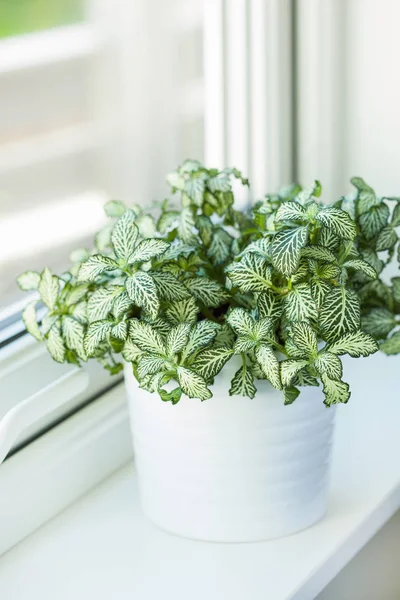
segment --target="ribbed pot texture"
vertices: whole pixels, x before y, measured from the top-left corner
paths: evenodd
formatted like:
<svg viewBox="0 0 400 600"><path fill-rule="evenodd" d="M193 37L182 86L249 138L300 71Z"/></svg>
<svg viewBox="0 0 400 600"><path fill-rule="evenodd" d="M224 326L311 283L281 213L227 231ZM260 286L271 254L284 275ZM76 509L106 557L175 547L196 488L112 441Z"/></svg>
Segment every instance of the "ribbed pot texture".
<svg viewBox="0 0 400 600"><path fill-rule="evenodd" d="M183 397L177 405L162 402L158 396L140 389L128 364L125 370L125 378L128 395L134 448L143 512L156 524L165 530L185 537L210 541L233 542L265 540L292 534L313 524L323 516L326 510L329 468L335 409L323 406L321 388L303 388L300 396L292 405L283 406L282 394L263 381L256 381L257 395L252 399L229 395L230 381L238 366L235 356L215 379L212 398L204 402Z"/></svg>

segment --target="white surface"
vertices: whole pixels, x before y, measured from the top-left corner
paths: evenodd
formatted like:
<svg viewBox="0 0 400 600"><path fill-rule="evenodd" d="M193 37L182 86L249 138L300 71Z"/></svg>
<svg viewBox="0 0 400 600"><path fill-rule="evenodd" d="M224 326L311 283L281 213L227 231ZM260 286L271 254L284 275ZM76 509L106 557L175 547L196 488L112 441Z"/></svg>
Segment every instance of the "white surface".
<svg viewBox="0 0 400 600"><path fill-rule="evenodd" d="M312 600L394 513L400 504L400 474L398 463L400 448L399 424L400 420L399 385L398 379L399 357L387 358L379 354L373 358L347 362L347 375L353 386L353 397L347 407L339 407L333 463L333 477L329 508L326 518L310 529L290 537L274 541L249 544L218 544L189 541L163 532L150 523L140 512L135 478L130 467L121 471L80 502L3 557L0 563L0 597L9 600L84 600L88 598L128 600L152 600L161 597L167 600L196 600L228 598L232 600Z"/></svg>
<svg viewBox="0 0 400 600"><path fill-rule="evenodd" d="M328 480L335 409L327 409L323 404L322 390L318 388L308 388L299 402L284 407L282 394L265 381L257 381L257 394L253 400L239 396L231 397L228 392L234 374L242 365L241 357L233 357L216 377L212 388L213 398L205 403L184 396L177 405L161 402L157 396L139 388L130 365L126 365L125 374L129 401L136 465L143 509L146 515L161 528L188 538L224 542L246 542L277 538L304 529L319 520L326 513Z"/></svg>

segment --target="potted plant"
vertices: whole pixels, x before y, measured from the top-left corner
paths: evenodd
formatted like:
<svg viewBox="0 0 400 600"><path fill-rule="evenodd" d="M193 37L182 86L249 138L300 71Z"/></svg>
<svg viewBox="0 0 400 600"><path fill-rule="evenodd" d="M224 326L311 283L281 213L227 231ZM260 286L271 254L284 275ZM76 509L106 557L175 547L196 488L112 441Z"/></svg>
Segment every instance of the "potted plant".
<svg viewBox="0 0 400 600"><path fill-rule="evenodd" d="M236 169L208 169L191 159L167 177L173 196L157 207L158 219L136 206L129 208L119 201L111 201L104 207L112 222L96 235L94 252L79 250L72 254L73 268L59 277L45 268L42 273L26 272L18 280L23 290L36 290L49 313L38 324L34 302L29 304L22 315L28 331L45 344L55 361L79 364L94 357L114 375L124 367L143 510L155 523L172 532L199 539L234 541L264 539L292 533L310 525L325 514L328 471L335 405L349 401L349 385L342 381L341 355L366 356L377 351L378 344L389 332L388 318L393 326L400 308L398 278L389 289L376 275L381 270L377 252L387 246L391 257L400 212L397 203L390 222L387 206L358 178L356 196L328 206L320 202L321 185L317 182L309 191L293 185L276 195L269 195L245 212L235 211L232 179L249 184ZM388 351L400 350L397 333L381 345ZM366 330L361 330L361 314Z"/></svg>

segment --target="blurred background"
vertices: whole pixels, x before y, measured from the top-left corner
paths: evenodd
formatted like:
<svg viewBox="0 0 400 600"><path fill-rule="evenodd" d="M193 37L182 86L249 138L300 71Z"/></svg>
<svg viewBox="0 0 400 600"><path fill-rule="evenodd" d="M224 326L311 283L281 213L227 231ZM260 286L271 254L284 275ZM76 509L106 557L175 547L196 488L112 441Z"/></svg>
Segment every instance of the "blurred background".
<svg viewBox="0 0 400 600"><path fill-rule="evenodd" d="M250 177L252 199L296 179L307 186L316 178L322 181L327 202L350 191L349 178L359 174L381 194L400 195L400 172L398 161L400 86L398 39L400 3L393 0L155 0L0 0L0 318L9 318L22 298L13 280L22 270L40 268L45 264L62 270L73 247L87 244L103 219L102 204L110 197L143 204L165 196L164 176L187 156L204 160L208 166L236 166Z"/></svg>

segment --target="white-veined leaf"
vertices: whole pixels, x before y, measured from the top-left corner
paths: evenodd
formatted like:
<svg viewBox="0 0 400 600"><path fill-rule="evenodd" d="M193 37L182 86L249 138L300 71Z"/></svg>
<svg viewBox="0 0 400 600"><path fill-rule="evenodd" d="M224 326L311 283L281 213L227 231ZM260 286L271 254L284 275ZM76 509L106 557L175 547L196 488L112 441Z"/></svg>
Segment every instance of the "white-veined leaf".
<svg viewBox="0 0 400 600"><path fill-rule="evenodd" d="M152 239L146 239L141 241L136 247L132 253L129 259L129 263L140 262L146 262L153 258L161 255L170 247L169 243L161 239L154 238Z"/></svg>
<svg viewBox="0 0 400 600"><path fill-rule="evenodd" d="M126 340L128 336L128 325L126 321L120 321L120 322L114 325L111 330L111 335L116 338L122 340Z"/></svg>
<svg viewBox="0 0 400 600"><path fill-rule="evenodd" d="M366 248L362 250L362 255L364 260L370 264L378 274L382 271L384 265L383 261L381 261L375 251L371 248Z"/></svg>
<svg viewBox="0 0 400 600"><path fill-rule="evenodd" d="M293 287L291 291L284 297L283 305L286 318L290 321L305 321L310 318L316 318L317 314L317 307L311 292L311 287L304 282Z"/></svg>
<svg viewBox="0 0 400 600"><path fill-rule="evenodd" d="M328 406L335 404L342 403L347 403L350 397L349 386L348 384L340 380L330 379L326 373L321 373L321 380L323 384L323 391L325 395L324 403Z"/></svg>
<svg viewBox="0 0 400 600"><path fill-rule="evenodd" d="M43 338L39 328L36 310L36 305L37 301L31 301L25 308L22 313L22 318L26 328L27 332L31 334L36 340L41 341L43 340Z"/></svg>
<svg viewBox="0 0 400 600"><path fill-rule="evenodd" d="M228 347L220 346L221 347L207 349L201 352L197 355L196 359L192 365L192 368L207 381L210 380L218 374L229 359L233 354L233 349Z"/></svg>
<svg viewBox="0 0 400 600"><path fill-rule="evenodd" d="M162 234L165 234L168 230L173 228L177 226L178 221L180 214L178 211L164 211L161 215L158 221L157 226L158 231Z"/></svg>
<svg viewBox="0 0 400 600"><path fill-rule="evenodd" d="M389 338L381 344L380 349L388 355L392 355L400 353L400 331L399 331L395 333Z"/></svg>
<svg viewBox="0 0 400 600"><path fill-rule="evenodd" d="M166 351L165 344L159 332L154 329L150 324L144 321L140 321L137 319L130 319L129 324L129 336L135 345L145 352L158 355L166 356Z"/></svg>
<svg viewBox="0 0 400 600"><path fill-rule="evenodd" d="M302 221L307 220L307 215L305 210L303 206L297 202L293 201L288 201L282 203L278 209L275 216L275 220L276 222L288 220L298 220Z"/></svg>
<svg viewBox="0 0 400 600"><path fill-rule="evenodd" d="M307 226L284 230L278 232L273 239L271 246L271 256L272 262L276 269L286 276L288 277L294 273L298 267L302 248L306 245L308 237L308 226Z"/></svg>
<svg viewBox="0 0 400 600"><path fill-rule="evenodd" d="M290 359L308 359L309 357L307 350L305 348L301 348L296 345L293 339L294 338L288 337L285 343L285 348L286 352Z"/></svg>
<svg viewBox="0 0 400 600"><path fill-rule="evenodd" d="M173 324L177 324L181 322L186 322L193 323L197 320L197 316L199 309L193 297L190 297L174 303L168 306L165 311L167 319Z"/></svg>
<svg viewBox="0 0 400 600"><path fill-rule="evenodd" d="M132 305L132 301L126 292L122 292L115 298L112 309L112 313L116 319L120 319L124 314L126 314Z"/></svg>
<svg viewBox="0 0 400 600"><path fill-rule="evenodd" d="M301 254L303 257L321 261L328 262L336 262L337 259L335 255L330 249L323 246L317 245L311 245L313 246L308 246L302 249Z"/></svg>
<svg viewBox="0 0 400 600"><path fill-rule="evenodd" d="M170 330L167 336L166 343L167 352L168 356L172 356L182 351L188 342L189 334L191 327L190 323L180 323L174 327Z"/></svg>
<svg viewBox="0 0 400 600"><path fill-rule="evenodd" d="M238 262L231 265L226 269L227 274L234 285L244 292L261 292L269 288L271 284L272 271L267 261L264 257L254 254L248 254Z"/></svg>
<svg viewBox="0 0 400 600"><path fill-rule="evenodd" d="M387 223L390 213L388 206L385 204L380 204L379 206L375 206L360 216L359 221L361 230L367 239L373 239Z"/></svg>
<svg viewBox="0 0 400 600"><path fill-rule="evenodd" d="M127 210L117 221L113 229L111 239L116 256L126 264L130 262L130 259L135 249L139 233L138 228L135 223L136 214L131 210Z"/></svg>
<svg viewBox="0 0 400 600"><path fill-rule="evenodd" d="M384 227L379 233L376 244L376 251L382 251L391 249L396 243L398 239L397 234L392 225L389 225Z"/></svg>
<svg viewBox="0 0 400 600"><path fill-rule="evenodd" d="M46 306L51 310L53 310L55 306L59 291L59 279L54 275L52 275L50 269L46 268L42 272L40 277L40 281L38 285L38 289L41 299Z"/></svg>
<svg viewBox="0 0 400 600"><path fill-rule="evenodd" d="M138 373L139 379L142 379L148 375L152 375L160 371L164 368L165 363L165 359L148 355L144 355L139 358L137 371Z"/></svg>
<svg viewBox="0 0 400 600"><path fill-rule="evenodd" d="M110 321L105 320L101 320L90 324L88 327L84 340L84 347L85 351L88 356L92 356L95 351L100 344L107 339L111 329L112 325Z"/></svg>
<svg viewBox="0 0 400 600"><path fill-rule="evenodd" d="M195 225L192 209L189 207L184 207L180 213L179 221L178 226L178 236L184 243L189 244L196 244L196 238L193 232L193 229Z"/></svg>
<svg viewBox="0 0 400 600"><path fill-rule="evenodd" d="M326 207L328 208L323 208L316 214L315 219L317 220L327 228L331 230L333 234L345 239L353 239L356 234L356 227L349 214L338 208L334 207ZM327 244L320 242L323 245L327 246Z"/></svg>
<svg viewBox="0 0 400 600"><path fill-rule="evenodd" d="M358 201L357 206L358 214L361 215L369 211L372 207L376 205L380 202L377 198L375 193L373 189L365 183L363 179L359 177L353 177L350 182L357 188L358 192Z"/></svg>
<svg viewBox="0 0 400 600"><path fill-rule="evenodd" d="M103 273L117 269L118 267L117 263L113 260L108 257L97 254L92 256L81 265L78 272L78 281L95 281L96 278Z"/></svg>
<svg viewBox="0 0 400 600"><path fill-rule="evenodd" d="M62 336L59 328L55 324L50 330L48 334L48 338L46 343L47 349L52 358L56 361L60 363L64 362L66 350Z"/></svg>
<svg viewBox="0 0 400 600"><path fill-rule="evenodd" d="M259 239L251 243L247 246L244 249L239 256L244 256L249 253L254 253L259 254L262 256L270 259L270 249L271 241L269 235Z"/></svg>
<svg viewBox="0 0 400 600"><path fill-rule="evenodd" d="M123 348L122 355L125 361L130 362L136 362L143 353L143 351L135 344L129 336L125 343Z"/></svg>
<svg viewBox="0 0 400 600"><path fill-rule="evenodd" d="M393 277L391 280L393 297L396 302L400 304L400 277Z"/></svg>
<svg viewBox="0 0 400 600"><path fill-rule="evenodd" d="M396 206L394 208L392 215L391 223L392 227L398 227L400 224L400 202L397 202Z"/></svg>
<svg viewBox="0 0 400 600"><path fill-rule="evenodd" d="M308 360L302 359L288 359L280 362L280 370L282 385L285 387L289 387L297 374L297 373L307 365L308 365Z"/></svg>
<svg viewBox="0 0 400 600"><path fill-rule="evenodd" d="M62 331L66 346L72 350L76 351L77 355L83 360L87 360L87 356L84 347L84 339L85 329L83 325L78 321L70 316L64 316L62 319Z"/></svg>
<svg viewBox="0 0 400 600"><path fill-rule="evenodd" d="M329 342L333 342L340 338L343 334L357 330L360 326L360 302L354 291L345 289L343 286L332 288L330 292L325 297L320 311L319 320L320 330L323 337Z"/></svg>
<svg viewBox="0 0 400 600"><path fill-rule="evenodd" d="M65 299L65 303L67 306L71 306L81 301L86 295L89 287L88 284L80 284L72 286L68 292Z"/></svg>
<svg viewBox="0 0 400 600"><path fill-rule="evenodd" d="M215 347L222 346L228 346L232 347L235 339L235 334L227 323L223 323L218 330L215 338L214 345Z"/></svg>
<svg viewBox="0 0 400 600"><path fill-rule="evenodd" d="M233 349L235 354L247 353L248 352L255 347L256 343L257 343L255 339L252 337L247 336L249 335L239 335L234 344L234 345Z"/></svg>
<svg viewBox="0 0 400 600"><path fill-rule="evenodd" d="M252 335L256 341L269 340L275 340L274 332L274 328L275 322L273 317L263 317L255 322L253 329Z"/></svg>
<svg viewBox="0 0 400 600"><path fill-rule="evenodd" d="M272 386L279 390L283 389L280 375L279 362L273 350L270 345L264 344L260 344L256 349L255 353L256 359L262 370L270 382Z"/></svg>
<svg viewBox="0 0 400 600"><path fill-rule="evenodd" d="M322 227L319 232L318 237L318 245L327 248L334 253L337 253L341 240L332 230L326 227Z"/></svg>
<svg viewBox="0 0 400 600"><path fill-rule="evenodd" d="M26 271L17 277L17 282L20 288L25 291L37 290L40 282L40 274L36 272L32 271Z"/></svg>
<svg viewBox="0 0 400 600"><path fill-rule="evenodd" d="M208 176L204 173L200 173L199 177L194 177L186 180L184 183L184 191L187 196L199 207L201 207L203 202L203 197L205 189L205 180Z"/></svg>
<svg viewBox="0 0 400 600"><path fill-rule="evenodd" d="M149 272L155 283L158 295L160 298L168 300L172 302L179 301L189 297L190 293L183 283L178 280L172 273L165 271L154 271Z"/></svg>
<svg viewBox="0 0 400 600"><path fill-rule="evenodd" d="M316 369L321 376L324 372L330 379L340 380L343 373L343 369L341 361L336 354L334 354L328 351L322 351L318 356L314 363Z"/></svg>
<svg viewBox="0 0 400 600"><path fill-rule="evenodd" d="M212 397L212 393L207 387L206 383L202 377L195 372L180 365L177 370L178 381L183 391L188 397L193 398L197 398L203 401Z"/></svg>
<svg viewBox="0 0 400 600"><path fill-rule="evenodd" d="M375 269L367 262L363 260L359 259L353 259L351 260L347 260L343 265L344 267L362 271L365 274L372 279L376 279L377 275Z"/></svg>
<svg viewBox="0 0 400 600"><path fill-rule="evenodd" d="M90 297L88 301L87 310L88 321L92 322L105 319L112 310L116 296L121 293L121 286L109 286L111 287L97 289Z"/></svg>
<svg viewBox="0 0 400 600"><path fill-rule="evenodd" d="M125 284L128 295L136 306L143 308L152 318L157 318L159 307L159 300L157 294L157 289L154 281L151 275L143 271L137 271L131 276L127 278Z"/></svg>
<svg viewBox="0 0 400 600"><path fill-rule="evenodd" d="M317 337L315 331L308 323L300 322L293 324L293 338L296 345L307 353L307 355L315 355L318 350Z"/></svg>
<svg viewBox="0 0 400 600"><path fill-rule="evenodd" d="M283 310L282 302L280 297L271 290L266 290L259 295L257 300L258 312L260 318L267 317L267 316L272 317L275 321L281 317Z"/></svg>
<svg viewBox="0 0 400 600"><path fill-rule="evenodd" d="M226 319L228 323L237 334L242 335L252 336L254 331L255 323L253 318L245 309L241 308L234 308L229 311Z"/></svg>
<svg viewBox="0 0 400 600"><path fill-rule="evenodd" d="M367 356L377 351L378 349L378 345L373 337L369 334L362 331L354 331L356 332L347 333L325 348L331 353L340 355L344 354L348 354L353 357Z"/></svg>
<svg viewBox="0 0 400 600"><path fill-rule="evenodd" d="M126 208L123 202L115 200L112 200L107 202L104 206L104 210L107 216L114 218L117 218L122 216L126 210Z"/></svg>
<svg viewBox="0 0 400 600"><path fill-rule="evenodd" d="M231 185L230 180L228 174L224 173L218 173L218 175L209 178L207 182L207 186L212 193L219 191L223 192L227 192L231 190Z"/></svg>
<svg viewBox="0 0 400 600"><path fill-rule="evenodd" d="M151 215L144 213L138 215L135 222L138 229L139 233L142 238L151 238L155 236L157 230L156 225L154 219Z"/></svg>
<svg viewBox="0 0 400 600"><path fill-rule="evenodd" d="M187 344L183 350L182 357L183 361L199 348L209 345L215 338L220 327L218 324L212 321L205 319L192 326Z"/></svg>
<svg viewBox="0 0 400 600"><path fill-rule="evenodd" d="M251 369L247 366L243 365L235 374L231 382L231 386L229 390L229 396L237 395L251 398L254 398L257 390L254 384L254 377Z"/></svg>
<svg viewBox="0 0 400 600"><path fill-rule="evenodd" d="M207 254L212 260L213 264L219 265L225 262L230 255L231 251L231 247L233 239L226 231L221 228L214 231L212 235L211 243L208 249Z"/></svg>
<svg viewBox="0 0 400 600"><path fill-rule="evenodd" d="M320 308L324 300L326 294L332 289L330 284L322 280L316 279L311 282L311 293L314 300L318 309Z"/></svg>
<svg viewBox="0 0 400 600"><path fill-rule="evenodd" d="M229 298L228 294L221 284L206 277L195 277L184 280L185 285L187 288L196 299L200 301L208 307L217 307Z"/></svg>

